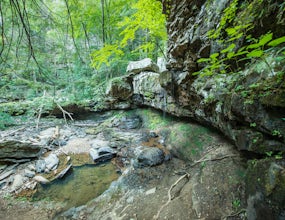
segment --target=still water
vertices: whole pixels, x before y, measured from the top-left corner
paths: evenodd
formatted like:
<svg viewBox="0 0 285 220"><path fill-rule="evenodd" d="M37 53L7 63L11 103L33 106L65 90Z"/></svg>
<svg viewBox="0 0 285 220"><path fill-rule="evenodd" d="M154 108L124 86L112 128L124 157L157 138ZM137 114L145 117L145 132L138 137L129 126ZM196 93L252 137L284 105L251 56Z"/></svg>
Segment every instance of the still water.
<svg viewBox="0 0 285 220"><path fill-rule="evenodd" d="M102 165L97 166L91 165L85 165L77 167L73 167L72 171L63 179L55 180L51 184L38 186L38 191L34 194L33 199L36 200L48 200L58 202L62 202L66 204L65 209L67 209L76 206L80 206L97 197L109 188L110 183L118 178L114 165L110 163L107 163Z"/></svg>

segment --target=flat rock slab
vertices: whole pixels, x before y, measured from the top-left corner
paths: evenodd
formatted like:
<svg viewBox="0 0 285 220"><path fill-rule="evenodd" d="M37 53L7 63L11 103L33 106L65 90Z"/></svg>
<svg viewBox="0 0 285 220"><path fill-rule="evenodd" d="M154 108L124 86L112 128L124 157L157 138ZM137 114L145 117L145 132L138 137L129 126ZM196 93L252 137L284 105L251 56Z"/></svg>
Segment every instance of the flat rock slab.
<svg viewBox="0 0 285 220"><path fill-rule="evenodd" d="M3 140L1 141L0 142L0 162L14 162L26 160L38 157L41 151L41 146L31 142L22 142L18 140Z"/></svg>
<svg viewBox="0 0 285 220"><path fill-rule="evenodd" d="M129 63L127 67L127 72L130 73L130 72L135 73L139 73L143 71L159 72L159 68L156 63L155 63L149 58L145 58L145 59L138 61L133 61L129 62Z"/></svg>

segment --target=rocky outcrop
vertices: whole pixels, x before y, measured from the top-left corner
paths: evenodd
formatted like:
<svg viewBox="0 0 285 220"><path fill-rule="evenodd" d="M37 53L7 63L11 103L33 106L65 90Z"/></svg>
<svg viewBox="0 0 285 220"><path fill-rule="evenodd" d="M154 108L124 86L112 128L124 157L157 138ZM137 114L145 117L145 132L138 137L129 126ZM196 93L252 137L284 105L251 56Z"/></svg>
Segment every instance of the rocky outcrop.
<svg viewBox="0 0 285 220"><path fill-rule="evenodd" d="M25 141L21 141L12 139L10 140L2 140L0 143L0 162L13 162L11 163L19 162L23 162L28 161L35 158L39 156L42 148L41 146L31 142Z"/></svg>
<svg viewBox="0 0 285 220"><path fill-rule="evenodd" d="M128 81L132 90L131 102L129 106L140 105L150 106L178 116L188 117L219 130L231 140L239 151L244 152L245 158L270 158L271 162L259 161L258 165L248 169L246 173L247 204L247 214L252 219L259 219L261 215L276 219L284 217L284 201L277 194L284 191L284 166L285 142L285 82L284 53L284 45L273 48L262 57L240 57L236 59L229 59L230 54L223 55L222 51L232 43L235 54L239 49L248 50L248 40L256 41L269 32L273 33L274 39L285 35L285 25L284 2L279 0L261 1L233 1L229 0L199 1L190 1L162 0L165 14L167 15L168 45L168 57L167 68L159 71L146 69L139 63L132 62L132 67L128 69ZM201 58L208 58L212 55L219 57L216 61L221 66L208 69L207 74L195 74L207 65L197 61ZM246 39L244 35L231 39L229 33L231 28L243 28L244 33L250 37ZM173 152L181 157L189 158L179 152L180 148L172 148ZM257 188L252 188L256 181L260 181ZM264 45L261 49L263 53L268 48ZM218 62L225 58L223 66ZM249 25L246 27L241 27L237 25ZM245 51L246 55L251 51ZM257 173L263 173L258 177ZM262 212L266 209L266 213Z"/></svg>
<svg viewBox="0 0 285 220"><path fill-rule="evenodd" d="M196 61L200 58L210 57L210 54L219 53L228 40L217 37L208 37L211 30L219 30L220 26L227 25L224 29L237 25L240 21L250 25L251 30L246 30L248 35L252 34L256 38L269 31L273 32L275 38L285 35L284 15L278 13L282 5L282 1L254 1L250 3L239 1L238 7L234 5L234 1L227 0L219 1L170 1L164 0L164 11L167 15L167 27L169 39L168 44L168 56L169 60L167 66L169 71L160 75L160 81L162 86L175 101L177 105L189 112L189 116L203 123L208 124L220 130L233 141L240 150L250 151L255 153L264 154L269 151L280 152L285 152L285 135L284 110L285 90L284 59L276 59L280 55L273 54L267 58L250 64L241 72L235 71L229 74L218 74L204 77L191 75L203 67L202 63ZM245 38L240 37L237 41L232 41L238 50L245 43ZM230 21L226 20L230 15L226 10L235 11L235 17ZM260 8L266 8L263 15L259 16ZM234 71L236 66L229 61L231 67ZM229 23L222 24L223 19Z"/></svg>

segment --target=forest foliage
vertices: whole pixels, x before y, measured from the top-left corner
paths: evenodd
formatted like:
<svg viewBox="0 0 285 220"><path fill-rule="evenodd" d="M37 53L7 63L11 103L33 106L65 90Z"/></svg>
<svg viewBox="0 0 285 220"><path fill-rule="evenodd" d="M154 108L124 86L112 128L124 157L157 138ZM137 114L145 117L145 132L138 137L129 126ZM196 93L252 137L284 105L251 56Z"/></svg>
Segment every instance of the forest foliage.
<svg viewBox="0 0 285 220"><path fill-rule="evenodd" d="M165 19L161 11L161 2L153 0L43 0L0 0L0 90L1 94L0 101L23 100L46 96L52 96L61 102L69 101L74 102L91 99L100 91L99 85L103 86L107 79L124 74L128 61L149 57L155 58L163 54L166 38Z"/></svg>

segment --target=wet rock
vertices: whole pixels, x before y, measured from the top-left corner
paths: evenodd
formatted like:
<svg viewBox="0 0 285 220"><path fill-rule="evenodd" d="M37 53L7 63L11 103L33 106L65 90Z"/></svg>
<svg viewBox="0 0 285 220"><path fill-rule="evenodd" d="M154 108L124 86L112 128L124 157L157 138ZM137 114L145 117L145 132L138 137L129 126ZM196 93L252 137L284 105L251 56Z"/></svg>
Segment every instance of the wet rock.
<svg viewBox="0 0 285 220"><path fill-rule="evenodd" d="M14 180L11 187L11 191L14 191L20 188L24 183L24 179L22 175L18 174L17 173L14 177Z"/></svg>
<svg viewBox="0 0 285 220"><path fill-rule="evenodd" d="M70 164L70 165L60 172L56 177L56 179L60 179L64 177L71 169L72 168L72 164Z"/></svg>
<svg viewBox="0 0 285 220"><path fill-rule="evenodd" d="M45 160L37 160L36 165L36 171L37 173L41 173L45 171L46 165L46 164Z"/></svg>
<svg viewBox="0 0 285 220"><path fill-rule="evenodd" d="M142 125L142 119L138 116L133 116L131 117L127 117L126 119L126 117L121 120L119 127L122 129L137 129L141 127Z"/></svg>
<svg viewBox="0 0 285 220"><path fill-rule="evenodd" d="M149 58L145 58L145 59L138 61L133 61L129 62L128 66L127 67L127 72L130 73L139 73L145 71L155 72L159 72L159 67Z"/></svg>
<svg viewBox="0 0 285 220"><path fill-rule="evenodd" d="M0 165L0 173L7 168L8 165Z"/></svg>
<svg viewBox="0 0 285 220"><path fill-rule="evenodd" d="M98 149L98 153L100 156L106 154L116 154L116 152L113 148L109 147L102 147Z"/></svg>
<svg viewBox="0 0 285 220"><path fill-rule="evenodd" d="M15 163L18 161L27 161L33 158L34 158L38 157L41 151L41 146L38 145L32 142L22 142L18 140L4 140L0 141L0 162L10 162Z"/></svg>
<svg viewBox="0 0 285 220"><path fill-rule="evenodd" d="M50 181L42 176L38 175L32 178L34 179L34 180L40 183L45 184L49 183Z"/></svg>
<svg viewBox="0 0 285 220"><path fill-rule="evenodd" d="M36 166L35 168L34 164L29 164L27 168L32 171L36 171Z"/></svg>
<svg viewBox="0 0 285 220"><path fill-rule="evenodd" d="M103 148L95 149L90 149L89 154L94 162L102 162L107 161L115 157L116 155L116 151L113 149L109 147L101 147Z"/></svg>
<svg viewBox="0 0 285 220"><path fill-rule="evenodd" d="M154 166L163 163L164 159L164 153L161 149L154 147L144 147L140 153L138 155L136 159L136 164L134 164L136 168L137 167Z"/></svg>
<svg viewBox="0 0 285 220"><path fill-rule="evenodd" d="M50 155L44 159L46 166L46 167L48 171L56 169L58 165L59 161L58 156L57 158L56 154L50 153L52 154L48 154Z"/></svg>

